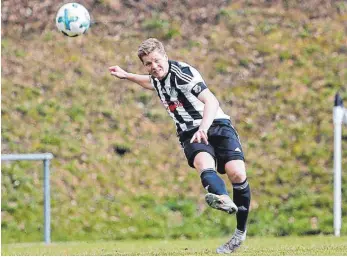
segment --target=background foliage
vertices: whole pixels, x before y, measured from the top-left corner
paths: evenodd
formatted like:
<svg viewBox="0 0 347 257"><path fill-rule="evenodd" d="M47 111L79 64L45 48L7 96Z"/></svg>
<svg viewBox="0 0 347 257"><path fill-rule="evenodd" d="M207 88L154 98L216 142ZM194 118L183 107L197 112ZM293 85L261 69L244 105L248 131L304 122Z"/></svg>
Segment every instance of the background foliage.
<svg viewBox="0 0 347 257"><path fill-rule="evenodd" d="M66 38L55 29L54 16L60 5L51 0L39 1L4 0L2 4L2 153L19 153L52 152L55 157L52 163L51 187L52 205L52 241L141 238L200 238L229 235L235 228L234 218L207 208L203 200L204 192L196 172L188 167L175 135L175 128L155 94L123 80L114 80L108 73L108 67L117 64L129 71L145 73L136 55L138 45L149 36L163 40L170 58L187 62L199 69L211 90L215 93L226 113L230 114L243 142L252 194L249 235L286 235L331 234L333 230L333 134L332 111L334 96L337 91L347 100L347 1L212 1L167 1L97 0L80 1L90 12L94 23L86 35L75 38ZM42 241L43 225L42 167L38 162L2 162L2 242ZM347 175L343 173L343 200L347 199ZM343 168L347 163L347 143L343 140ZM342 233L347 233L347 226L343 223ZM342 214L346 217L347 209L344 204ZM345 128L342 136L347 136Z"/></svg>

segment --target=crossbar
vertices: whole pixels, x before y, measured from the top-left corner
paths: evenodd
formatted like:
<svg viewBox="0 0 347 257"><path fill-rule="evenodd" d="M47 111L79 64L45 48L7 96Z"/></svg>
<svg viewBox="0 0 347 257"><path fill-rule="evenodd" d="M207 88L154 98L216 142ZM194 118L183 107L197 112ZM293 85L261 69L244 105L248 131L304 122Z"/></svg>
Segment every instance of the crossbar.
<svg viewBox="0 0 347 257"><path fill-rule="evenodd" d="M48 160L53 159L53 155L50 153L39 153L37 154L5 154L1 155L1 160L4 161L8 161L25 160Z"/></svg>

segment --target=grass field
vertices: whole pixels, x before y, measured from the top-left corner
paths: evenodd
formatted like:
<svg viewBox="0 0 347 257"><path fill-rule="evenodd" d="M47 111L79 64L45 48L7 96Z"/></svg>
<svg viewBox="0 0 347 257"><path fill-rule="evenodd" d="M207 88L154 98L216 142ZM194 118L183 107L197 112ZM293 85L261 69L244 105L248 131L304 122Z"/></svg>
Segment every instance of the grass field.
<svg viewBox="0 0 347 257"><path fill-rule="evenodd" d="M194 240L143 240L121 241L97 242L75 242L53 243L48 246L40 243L3 244L1 252L2 255L91 255L99 255L103 256L108 255L160 255L164 256L171 255L216 255L215 248L226 241L226 237L216 239ZM288 237L272 238L266 237L248 238L242 249L232 255L253 255L257 256L282 255L347 255L347 237L336 238L331 236L313 236L311 237Z"/></svg>

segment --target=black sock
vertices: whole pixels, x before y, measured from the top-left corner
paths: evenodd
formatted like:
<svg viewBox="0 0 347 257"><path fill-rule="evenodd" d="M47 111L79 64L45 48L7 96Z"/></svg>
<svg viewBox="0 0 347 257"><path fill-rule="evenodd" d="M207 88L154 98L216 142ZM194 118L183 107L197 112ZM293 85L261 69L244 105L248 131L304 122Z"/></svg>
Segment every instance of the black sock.
<svg viewBox="0 0 347 257"><path fill-rule="evenodd" d="M248 216L251 197L251 194L249 185L247 179L244 182L240 183L232 183L233 187L233 200L239 209L236 215L237 219L237 229L244 231L246 230L247 220Z"/></svg>
<svg viewBox="0 0 347 257"><path fill-rule="evenodd" d="M219 177L214 169L206 169L202 171L200 175L202 184L205 189L210 193L212 193L218 195L228 195L228 193L226 189L224 181Z"/></svg>

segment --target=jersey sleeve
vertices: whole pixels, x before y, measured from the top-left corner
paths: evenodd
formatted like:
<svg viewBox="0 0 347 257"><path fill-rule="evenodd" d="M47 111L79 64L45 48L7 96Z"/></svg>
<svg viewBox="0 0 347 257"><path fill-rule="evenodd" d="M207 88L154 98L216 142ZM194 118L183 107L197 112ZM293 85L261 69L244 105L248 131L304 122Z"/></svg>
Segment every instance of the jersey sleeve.
<svg viewBox="0 0 347 257"><path fill-rule="evenodd" d="M207 86L201 75L195 68L191 67L184 67L185 71L183 72L188 73L190 73L191 79L191 80L187 85L186 83L185 89L187 92L191 92L195 97L199 97L198 96L203 90L207 89Z"/></svg>

